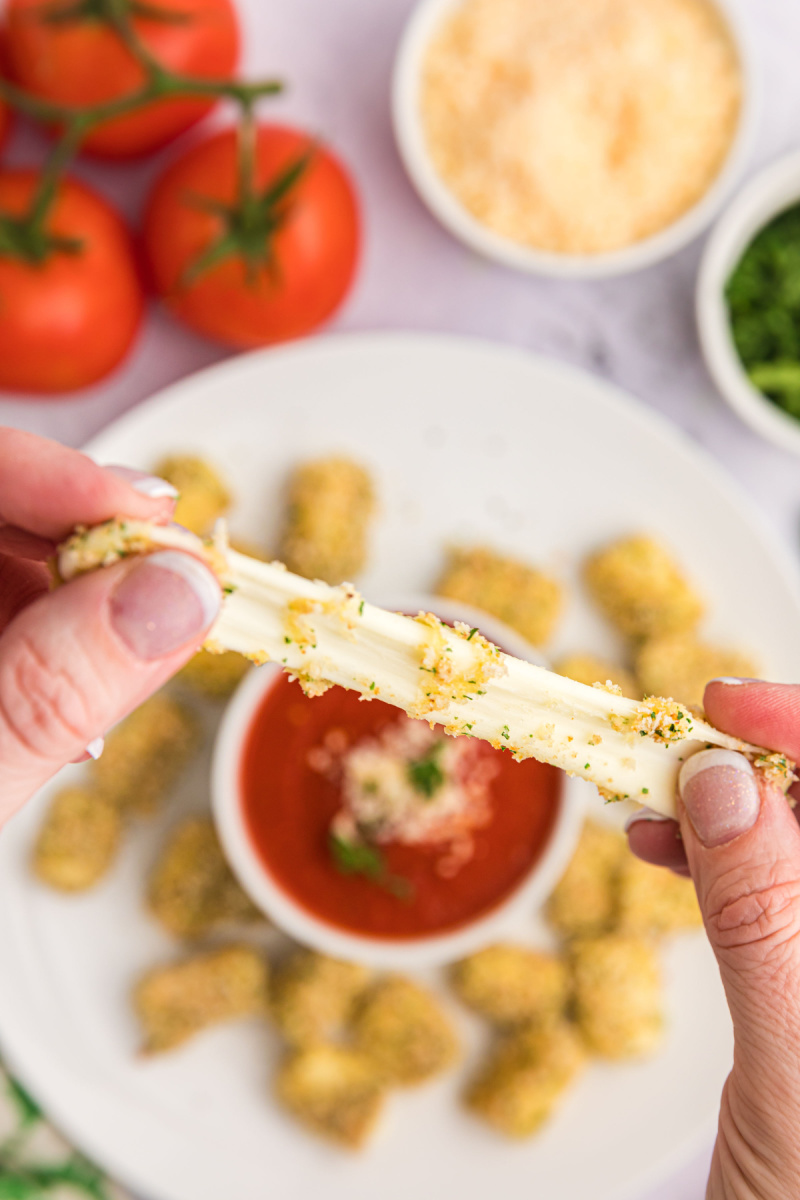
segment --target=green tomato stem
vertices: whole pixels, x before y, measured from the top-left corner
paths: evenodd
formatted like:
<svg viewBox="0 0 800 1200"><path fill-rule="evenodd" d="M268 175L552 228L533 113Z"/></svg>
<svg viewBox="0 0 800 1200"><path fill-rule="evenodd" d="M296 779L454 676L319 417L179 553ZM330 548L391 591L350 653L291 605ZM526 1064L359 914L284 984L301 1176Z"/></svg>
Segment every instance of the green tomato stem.
<svg viewBox="0 0 800 1200"><path fill-rule="evenodd" d="M254 106L260 99L280 93L284 86L279 80L241 81L235 79L209 80L171 71L157 61L139 37L131 18L142 8L132 0L93 0L93 10L109 24L140 65L145 75L145 83L130 95L79 109L42 99L0 77L0 98L12 108L40 123L60 126L63 130L45 165L26 214L23 218L5 218L6 225L14 227L14 253L33 262L41 261L43 247L47 248L46 225L63 174L90 132L101 123L128 115L157 100L172 97L229 99L240 108L240 180L241 200L245 210L254 197L255 127ZM81 18L84 9L79 4L69 8L54 8L51 18L63 21ZM0 238L0 254L11 253L4 238Z"/></svg>

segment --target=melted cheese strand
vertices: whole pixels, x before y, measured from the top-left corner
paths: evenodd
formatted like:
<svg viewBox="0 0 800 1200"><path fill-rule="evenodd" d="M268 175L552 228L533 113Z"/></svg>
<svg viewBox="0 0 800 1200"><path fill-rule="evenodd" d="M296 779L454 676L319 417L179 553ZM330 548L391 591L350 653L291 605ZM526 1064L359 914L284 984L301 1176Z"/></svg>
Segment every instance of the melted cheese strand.
<svg viewBox="0 0 800 1200"><path fill-rule="evenodd" d="M595 783L607 799L632 799L666 816L674 816L678 770L682 762L697 751L714 746L743 752L773 781L787 789L794 775L786 758L722 733L674 701L650 698L642 703L622 697L611 685L589 687L506 654L464 624L452 629L430 614L408 617L369 605L348 583L337 588L292 574L281 563L264 563L230 549L222 527L209 545L184 530L122 519L74 534L57 552L57 574L62 581L129 555L168 546L201 555L218 574L228 595L207 642L208 650L236 650L258 663L274 661L296 677L309 695L318 695L334 684L358 691L364 699L380 698L413 716L443 725L448 734L478 737L522 759L533 757Z"/></svg>

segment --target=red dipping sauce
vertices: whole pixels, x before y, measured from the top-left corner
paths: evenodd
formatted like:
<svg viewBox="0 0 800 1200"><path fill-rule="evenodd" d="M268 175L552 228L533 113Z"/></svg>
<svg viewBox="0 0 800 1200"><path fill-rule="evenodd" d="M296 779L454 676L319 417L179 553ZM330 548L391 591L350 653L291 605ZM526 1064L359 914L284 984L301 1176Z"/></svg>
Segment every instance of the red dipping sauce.
<svg viewBox="0 0 800 1200"><path fill-rule="evenodd" d="M282 674L267 692L253 720L245 742L241 773L244 822L256 851L273 880L301 907L332 926L362 935L401 940L451 932L491 912L517 888L541 855L551 835L560 804L561 772L531 759L517 764L510 755L481 742L481 752L497 760L497 772L489 786L493 813L490 823L474 832L474 856L448 880L436 870L442 847L389 844L379 847L389 872L409 883L409 896L398 896L362 876L341 874L329 850L330 823L342 805L340 786L309 766L308 755L334 728L346 731L351 745L365 736L376 734L400 717L397 709L380 701L362 702L357 693L336 687L317 698L307 699L298 684Z"/></svg>

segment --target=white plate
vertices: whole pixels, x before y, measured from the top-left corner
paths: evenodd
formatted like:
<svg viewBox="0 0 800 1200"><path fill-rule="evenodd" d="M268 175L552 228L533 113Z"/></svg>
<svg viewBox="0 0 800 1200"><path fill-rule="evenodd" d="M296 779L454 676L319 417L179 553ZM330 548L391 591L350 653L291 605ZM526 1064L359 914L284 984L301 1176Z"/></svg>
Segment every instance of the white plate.
<svg viewBox="0 0 800 1200"><path fill-rule="evenodd" d="M26 862L46 793L9 824L0 841L0 1037L11 1063L64 1130L111 1171L155 1200L408 1200L461 1199L623 1200L664 1178L710 1137L731 1052L730 1028L713 960L700 934L679 939L666 956L670 1025L665 1051L649 1064L592 1067L539 1137L522 1145L507 1145L461 1112L456 1101L464 1072L420 1091L394 1096L378 1140L354 1159L309 1138L275 1108L267 1093L278 1040L263 1026L235 1026L207 1034L179 1053L149 1062L136 1059L137 1034L126 1000L137 972L171 953L171 945L141 910L142 877L162 832L144 827L126 848L120 869L96 893L69 901L52 895L31 881ZM555 569L571 582L585 550L632 527L650 529L670 543L714 605L709 632L751 646L774 678L800 678L800 600L792 571L741 497L708 459L668 426L618 392L580 373L512 350L442 338L379 335L325 339L237 359L180 384L111 427L90 447L98 459L149 467L167 450L194 450L211 456L230 477L241 499L235 529L246 537L268 539L277 529L280 493L288 468L301 457L338 449L366 460L381 484L382 512L363 589L368 596L429 587L439 568L443 544L462 537L481 538ZM556 649L587 646L613 652L614 639L584 603L575 585ZM205 802L206 768L200 763L182 789L180 804L191 809ZM485 1037L476 1021L454 1012L472 1052Z"/></svg>

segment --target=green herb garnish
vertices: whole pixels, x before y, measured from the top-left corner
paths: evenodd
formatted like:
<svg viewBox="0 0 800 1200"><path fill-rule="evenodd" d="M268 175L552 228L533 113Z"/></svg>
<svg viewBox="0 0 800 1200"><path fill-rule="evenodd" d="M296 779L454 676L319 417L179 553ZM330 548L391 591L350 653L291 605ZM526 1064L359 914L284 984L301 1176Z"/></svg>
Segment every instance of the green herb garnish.
<svg viewBox="0 0 800 1200"><path fill-rule="evenodd" d="M743 366L755 388L794 417L800 419L800 205L795 204L770 221L756 236L745 251L727 283L726 296L734 344Z"/></svg>
<svg viewBox="0 0 800 1200"><path fill-rule="evenodd" d="M427 755L417 760L410 761L407 765L407 776L413 788L430 800L443 784L445 780L444 773L437 760L440 749L440 745L434 745Z"/></svg>
<svg viewBox="0 0 800 1200"><path fill-rule="evenodd" d="M409 900L413 898L413 890L408 880L388 872L383 854L376 847L360 842L350 842L331 833L329 840L329 850L335 866L340 873L347 876L359 875L383 888L399 899Z"/></svg>

